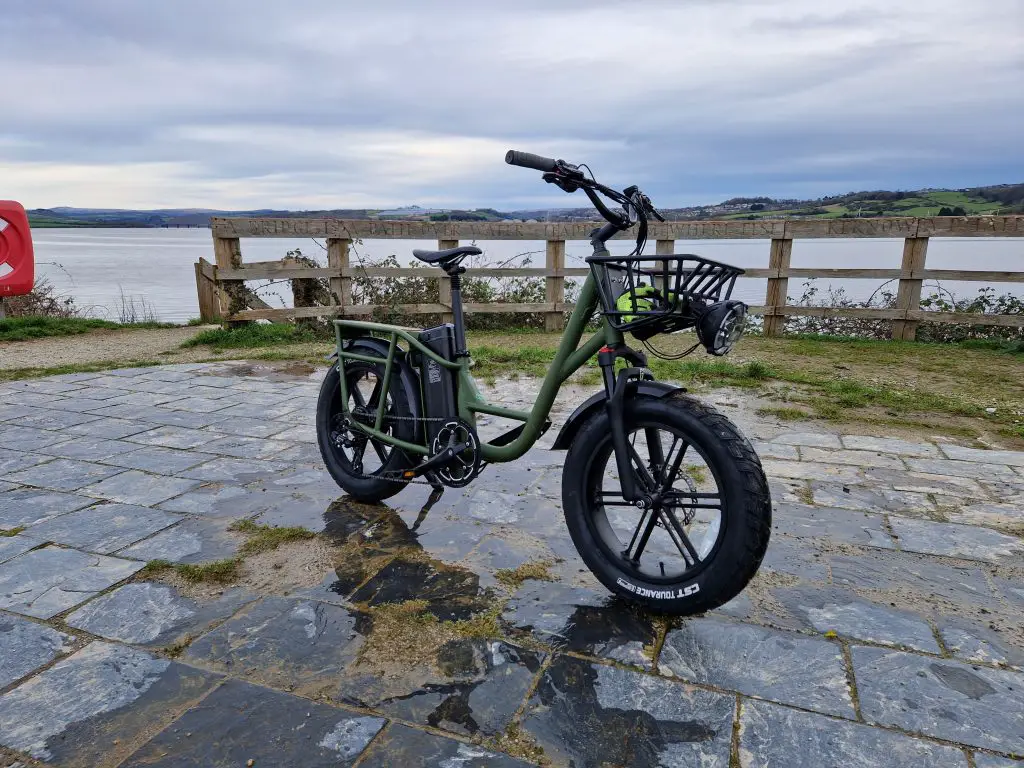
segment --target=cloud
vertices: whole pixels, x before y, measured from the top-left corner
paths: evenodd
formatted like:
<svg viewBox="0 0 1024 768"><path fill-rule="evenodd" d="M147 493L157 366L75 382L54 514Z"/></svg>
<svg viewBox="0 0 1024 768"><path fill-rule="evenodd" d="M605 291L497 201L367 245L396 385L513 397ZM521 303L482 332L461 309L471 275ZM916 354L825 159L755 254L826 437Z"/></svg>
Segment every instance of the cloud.
<svg viewBox="0 0 1024 768"><path fill-rule="evenodd" d="M1024 179L1018 127L1024 123L1022 21L1017 0L911 0L901 3L861 0L832 8L810 0L736 0L728 2L529 0L503 6L456 0L441 5L388 0L361 4L303 0L288 5L184 0L171 4L141 4L127 0L11 2L0 27L0 65L5 73L0 124L0 194L36 205L271 207L438 205L584 204L582 199L558 197L529 172L503 166L504 149L517 148L589 163L604 181L641 184L664 206L703 202L735 194L807 195L870 187L958 186Z"/></svg>

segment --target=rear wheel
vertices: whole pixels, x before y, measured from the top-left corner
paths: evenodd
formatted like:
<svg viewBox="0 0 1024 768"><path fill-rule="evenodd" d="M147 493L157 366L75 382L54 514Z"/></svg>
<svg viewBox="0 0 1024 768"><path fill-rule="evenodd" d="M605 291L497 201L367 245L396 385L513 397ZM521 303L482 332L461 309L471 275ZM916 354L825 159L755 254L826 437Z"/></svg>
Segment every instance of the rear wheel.
<svg viewBox="0 0 1024 768"><path fill-rule="evenodd" d="M753 447L727 418L694 398L679 394L660 399L642 398L627 400L624 417L634 480L655 502L650 509L639 508L622 497L607 413L599 413L582 428L569 449L563 473L563 506L569 531L582 559L607 588L628 599L665 613L690 614L708 610L729 601L745 587L758 568L766 550L770 533L771 505L767 482Z"/></svg>
<svg viewBox="0 0 1024 768"><path fill-rule="evenodd" d="M404 451L368 436L353 425L353 421L373 427L381 399L384 366L360 361L349 361L345 365L348 400L346 417L341 404L340 377L337 364L329 370L321 387L317 408L317 436L321 454L328 471L341 488L359 501L376 502L393 496L405 488L406 484L392 479L415 463ZM383 432L408 442L416 442L416 422L396 369L384 405Z"/></svg>

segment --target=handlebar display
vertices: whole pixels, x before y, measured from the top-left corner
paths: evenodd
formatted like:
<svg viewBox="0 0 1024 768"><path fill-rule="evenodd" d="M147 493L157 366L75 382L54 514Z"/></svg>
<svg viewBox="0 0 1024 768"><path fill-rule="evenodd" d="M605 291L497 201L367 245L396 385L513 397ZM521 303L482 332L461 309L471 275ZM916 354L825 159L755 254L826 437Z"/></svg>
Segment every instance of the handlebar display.
<svg viewBox="0 0 1024 768"><path fill-rule="evenodd" d="M558 162L553 159L521 151L509 150L506 155L505 159L508 164L536 170L543 172L554 172L558 166Z"/></svg>

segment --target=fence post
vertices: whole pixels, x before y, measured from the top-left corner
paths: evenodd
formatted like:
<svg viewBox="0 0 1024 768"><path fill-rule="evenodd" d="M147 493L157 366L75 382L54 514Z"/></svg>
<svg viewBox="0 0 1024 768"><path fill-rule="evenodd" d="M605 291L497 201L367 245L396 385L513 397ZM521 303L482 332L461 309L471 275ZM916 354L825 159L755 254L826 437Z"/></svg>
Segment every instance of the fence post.
<svg viewBox="0 0 1024 768"><path fill-rule="evenodd" d="M194 264L200 319L203 323L211 323L220 320L219 303L215 282L209 278L205 272L206 268L212 266L204 259L200 257L199 263Z"/></svg>
<svg viewBox="0 0 1024 768"><path fill-rule="evenodd" d="M565 280L563 272L565 265L565 240L547 240L546 245L546 258L545 265L548 272L545 287L545 299L547 303L560 304L565 302ZM564 328L564 312L560 310L555 310L545 314L545 331L550 332L561 332Z"/></svg>
<svg viewBox="0 0 1024 768"><path fill-rule="evenodd" d="M345 307L351 306L351 278L342 275L342 271L349 269L349 249L351 240L343 238L328 238L327 242L328 254L328 266L332 269L337 271L337 276L329 277L329 288L332 302L340 307L338 315L343 315Z"/></svg>
<svg viewBox="0 0 1024 768"><path fill-rule="evenodd" d="M673 255L675 248L675 240L671 239L658 239L656 242L656 255Z"/></svg>
<svg viewBox="0 0 1024 768"><path fill-rule="evenodd" d="M766 307L764 318L764 336L771 336L781 335L785 329L786 316L782 310L786 306L788 290L788 275L768 278L765 303ZM771 239L771 248L769 262L769 269L778 270L778 275L786 275L790 267L793 240L789 238Z"/></svg>
<svg viewBox="0 0 1024 768"><path fill-rule="evenodd" d="M923 280L919 276L925 268L928 237L909 237L905 239L901 268L902 274L899 281L896 303L896 308L906 311L917 311L920 307ZM904 319L892 321L892 339L913 341L916 337L917 320Z"/></svg>
<svg viewBox="0 0 1024 768"><path fill-rule="evenodd" d="M234 280L220 281L220 315L224 326L229 327L238 323L230 323L226 318L235 313L247 308L244 289L244 281ZM239 238L232 238L214 237L214 251L217 269L239 269L242 264L242 259Z"/></svg>
<svg viewBox="0 0 1024 768"><path fill-rule="evenodd" d="M450 306L452 301L451 292L451 285L450 278L442 275L439 279L439 303ZM445 250L458 247L460 241L448 239L438 239L438 250ZM454 323L454 315L451 313L443 313L441 323Z"/></svg>

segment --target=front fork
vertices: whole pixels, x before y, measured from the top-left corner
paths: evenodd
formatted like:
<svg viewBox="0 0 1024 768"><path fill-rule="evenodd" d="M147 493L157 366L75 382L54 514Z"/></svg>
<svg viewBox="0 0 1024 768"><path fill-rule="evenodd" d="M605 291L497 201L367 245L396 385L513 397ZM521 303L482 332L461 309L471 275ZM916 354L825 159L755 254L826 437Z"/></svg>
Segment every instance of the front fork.
<svg viewBox="0 0 1024 768"><path fill-rule="evenodd" d="M653 380L653 376L646 366L646 355L623 344L602 347L598 354L598 360L606 393L606 406L611 428L611 434L623 499L642 509L650 509L654 502L652 496L644 490L637 487L637 472L648 473L645 467L634 465L632 447L626 438L624 420L625 397L632 381ZM633 365L615 373L615 362L620 356ZM642 464L637 457L637 465ZM645 482L651 478L644 477Z"/></svg>

